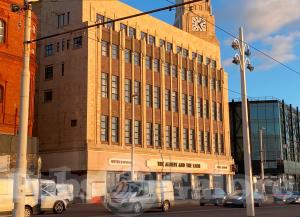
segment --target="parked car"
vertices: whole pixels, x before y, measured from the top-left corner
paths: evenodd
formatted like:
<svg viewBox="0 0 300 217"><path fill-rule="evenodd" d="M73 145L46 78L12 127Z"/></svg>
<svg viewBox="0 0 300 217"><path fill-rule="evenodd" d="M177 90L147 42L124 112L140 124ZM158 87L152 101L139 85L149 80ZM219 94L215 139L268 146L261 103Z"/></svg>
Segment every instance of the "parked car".
<svg viewBox="0 0 300 217"><path fill-rule="evenodd" d="M273 202L276 203L285 202L286 198L288 198L292 196L292 192L290 191L280 191L273 194Z"/></svg>
<svg viewBox="0 0 300 217"><path fill-rule="evenodd" d="M173 186L171 181L150 181L132 182L122 181L113 189L111 193L107 195L106 200L107 207L113 212L133 212L137 214L141 213L147 209L156 208L160 208L164 212L168 211L174 203L174 195Z"/></svg>
<svg viewBox="0 0 300 217"><path fill-rule="evenodd" d="M205 189L201 191L200 196L200 206L203 206L207 204L210 204L218 206L219 205L223 205L225 200L226 194L224 190L220 188L216 188L214 189Z"/></svg>
<svg viewBox="0 0 300 217"><path fill-rule="evenodd" d="M224 201L224 206L239 206L246 207L246 195L245 191L241 190L239 191L237 191L227 196L226 197ZM260 207L262 205L263 201L263 195L257 192L254 192L254 203L256 207Z"/></svg>
<svg viewBox="0 0 300 217"><path fill-rule="evenodd" d="M73 194L74 189L73 184L56 184L57 194L58 196L62 197L68 201L68 203L72 203L74 199L74 192Z"/></svg>
<svg viewBox="0 0 300 217"><path fill-rule="evenodd" d="M300 203L300 192L298 192L294 191L296 192L291 192L284 197L282 201L283 202L287 204L293 204Z"/></svg>

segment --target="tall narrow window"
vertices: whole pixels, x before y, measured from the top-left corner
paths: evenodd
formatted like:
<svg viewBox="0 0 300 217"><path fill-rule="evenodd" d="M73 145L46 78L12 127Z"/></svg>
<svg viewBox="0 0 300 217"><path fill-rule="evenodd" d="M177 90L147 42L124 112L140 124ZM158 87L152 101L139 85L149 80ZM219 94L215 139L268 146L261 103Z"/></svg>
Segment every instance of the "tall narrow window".
<svg viewBox="0 0 300 217"><path fill-rule="evenodd" d="M131 83L131 80L129 79L125 79L125 102L127 103L131 103L132 99L132 92L131 85L132 87Z"/></svg>
<svg viewBox="0 0 300 217"><path fill-rule="evenodd" d="M124 31L127 36L127 30L128 28L126 27L128 26L122 23L120 25L120 30L124 30Z"/></svg>
<svg viewBox="0 0 300 217"><path fill-rule="evenodd" d="M153 68L155 72L159 72L160 70L160 63L159 59L155 58L154 59Z"/></svg>
<svg viewBox="0 0 300 217"><path fill-rule="evenodd" d="M146 69L151 70L152 68L152 58L150 56L146 56Z"/></svg>
<svg viewBox="0 0 300 217"><path fill-rule="evenodd" d="M198 58L197 59L199 64L202 64L203 62L203 56L202 55L198 55Z"/></svg>
<svg viewBox="0 0 300 217"><path fill-rule="evenodd" d="M160 40L160 47L161 47L165 46L166 42L165 40L161 39Z"/></svg>
<svg viewBox="0 0 300 217"><path fill-rule="evenodd" d="M166 46L166 50L167 52L171 52L173 48L173 44L169 42L167 42Z"/></svg>
<svg viewBox="0 0 300 217"><path fill-rule="evenodd" d="M152 85L148 84L146 86L146 106L148 107L152 107Z"/></svg>
<svg viewBox="0 0 300 217"><path fill-rule="evenodd" d="M185 151L189 150L189 146L188 133L188 129L184 128L183 131L183 146L184 150L187 150Z"/></svg>
<svg viewBox="0 0 300 217"><path fill-rule="evenodd" d="M128 33L130 38L136 38L136 29L132 27L129 27L129 33Z"/></svg>
<svg viewBox="0 0 300 217"><path fill-rule="evenodd" d="M118 59L119 57L119 46L115 44L112 44L112 58L114 59Z"/></svg>
<svg viewBox="0 0 300 217"><path fill-rule="evenodd" d="M209 101L208 100L204 100L203 109L203 117L207 119L209 118Z"/></svg>
<svg viewBox="0 0 300 217"><path fill-rule="evenodd" d="M112 117L112 125L111 130L112 142L117 143L119 142L119 118L117 117Z"/></svg>
<svg viewBox="0 0 300 217"><path fill-rule="evenodd" d="M167 111L171 111L171 90L166 89L165 92L165 110Z"/></svg>
<svg viewBox="0 0 300 217"><path fill-rule="evenodd" d="M97 13L96 16L96 22L102 23L103 21L104 23L104 16L100 14Z"/></svg>
<svg viewBox="0 0 300 217"><path fill-rule="evenodd" d="M110 22L106 24L107 29L108 28L112 28L114 31L115 27L115 24L112 19L108 18L107 17L107 22Z"/></svg>
<svg viewBox="0 0 300 217"><path fill-rule="evenodd" d="M146 135L147 145L149 146L153 146L153 124L151 123L147 123L146 126Z"/></svg>
<svg viewBox="0 0 300 217"><path fill-rule="evenodd" d="M119 77L114 75L112 77L112 99L115 100L119 100Z"/></svg>
<svg viewBox="0 0 300 217"><path fill-rule="evenodd" d="M191 82L192 84L193 80L193 71L189 70L187 72L187 78L188 82Z"/></svg>
<svg viewBox="0 0 300 217"><path fill-rule="evenodd" d="M160 99L160 87L156 87L155 85L154 90L154 108L159 109L160 107L161 100Z"/></svg>
<svg viewBox="0 0 300 217"><path fill-rule="evenodd" d="M125 49L125 62L127 63L131 63L131 58L132 60L131 54L131 50L127 49Z"/></svg>
<svg viewBox="0 0 300 217"><path fill-rule="evenodd" d="M178 112L178 93L174 91L173 93L172 91L172 106L173 112Z"/></svg>
<svg viewBox="0 0 300 217"><path fill-rule="evenodd" d="M179 149L179 128L177 127L173 127L172 138L173 136L172 140L172 144L173 148L178 149Z"/></svg>
<svg viewBox="0 0 300 217"><path fill-rule="evenodd" d="M187 80L187 76L186 69L184 68L182 68L181 73L181 78L183 81Z"/></svg>
<svg viewBox="0 0 300 217"><path fill-rule="evenodd" d="M51 56L54 54L54 48L53 44L49 44L45 46L45 55L46 57Z"/></svg>
<svg viewBox="0 0 300 217"><path fill-rule="evenodd" d="M223 104L219 103L217 105L217 119L218 121L222 121L223 120L222 109L222 105Z"/></svg>
<svg viewBox="0 0 300 217"><path fill-rule="evenodd" d="M135 97L134 96L135 101L135 104L141 104L141 83L138 81L134 81L134 89L135 93L134 91Z"/></svg>
<svg viewBox="0 0 300 217"><path fill-rule="evenodd" d="M203 111L202 113L203 109L202 102L202 98L198 97L197 103L198 117L201 117L202 119L203 115Z"/></svg>
<svg viewBox="0 0 300 217"><path fill-rule="evenodd" d="M189 54L188 50L183 48L182 51L182 56L185 58L187 58Z"/></svg>
<svg viewBox="0 0 300 217"><path fill-rule="evenodd" d="M73 38L73 48L76 49L83 47L82 46L82 36L77 37Z"/></svg>
<svg viewBox="0 0 300 217"><path fill-rule="evenodd" d="M189 146L190 146L192 151L193 151L197 150L195 148L195 130L194 129L190 129L189 138Z"/></svg>
<svg viewBox="0 0 300 217"><path fill-rule="evenodd" d="M132 142L132 129L131 131L132 127L132 123L131 123L132 121L128 119L126 119L125 122L125 143L127 144L131 144Z"/></svg>
<svg viewBox="0 0 300 217"><path fill-rule="evenodd" d="M155 36L151 35L149 35L149 44L154 45L155 45Z"/></svg>
<svg viewBox="0 0 300 217"><path fill-rule="evenodd" d="M198 85L202 85L202 74L199 73L197 77L198 83Z"/></svg>
<svg viewBox="0 0 300 217"><path fill-rule="evenodd" d="M176 65L172 65L172 76L175 78L179 77L178 76L177 66Z"/></svg>
<svg viewBox="0 0 300 217"><path fill-rule="evenodd" d="M4 101L4 88L1 84L0 86L0 103L3 103Z"/></svg>
<svg viewBox="0 0 300 217"><path fill-rule="evenodd" d="M109 43L105 41L102 41L101 44L101 50L102 56L108 56L109 54L109 48L108 50Z"/></svg>
<svg viewBox="0 0 300 217"><path fill-rule="evenodd" d="M208 77L206 75L202 75L202 85L205 87L209 86L208 85Z"/></svg>
<svg viewBox="0 0 300 217"><path fill-rule="evenodd" d="M166 126L165 131L165 144L166 148L171 148L172 140L171 142L172 137L171 132L172 134L171 127L172 126Z"/></svg>
<svg viewBox="0 0 300 217"><path fill-rule="evenodd" d="M187 94L182 94L182 113L187 115L188 113L188 101Z"/></svg>
<svg viewBox="0 0 300 217"><path fill-rule="evenodd" d="M5 39L6 32L4 31L6 31L5 27L6 29L5 22L4 21L0 19L0 44L3 43L4 43Z"/></svg>
<svg viewBox="0 0 300 217"><path fill-rule="evenodd" d="M204 141L204 135L203 131L199 131L198 138L199 136L198 140L199 146L201 152L205 152Z"/></svg>
<svg viewBox="0 0 300 217"><path fill-rule="evenodd" d="M164 63L164 67L165 75L170 75L171 74L170 67L170 63Z"/></svg>
<svg viewBox="0 0 300 217"><path fill-rule="evenodd" d="M140 53L136 52L134 52L134 65L139 66L140 66L141 62L141 57Z"/></svg>
<svg viewBox="0 0 300 217"><path fill-rule="evenodd" d="M101 118L101 141L108 142L109 132L109 126L108 128L109 124L108 126L109 121L109 117L107 116L102 115Z"/></svg>
<svg viewBox="0 0 300 217"><path fill-rule="evenodd" d="M210 146L210 133L208 132L204 132L204 146L205 152L210 152L211 151Z"/></svg>
<svg viewBox="0 0 300 217"><path fill-rule="evenodd" d="M49 65L45 67L45 80L47 81L48 80L52 80L53 78L53 65Z"/></svg>
<svg viewBox="0 0 300 217"><path fill-rule="evenodd" d="M145 39L146 42L148 42L148 34L144 32L141 32L141 40Z"/></svg>
<svg viewBox="0 0 300 217"><path fill-rule="evenodd" d="M211 80L211 90L215 90L216 88L216 80L217 79L213 78Z"/></svg>
<svg viewBox="0 0 300 217"><path fill-rule="evenodd" d="M189 101L188 99L189 103L189 106L188 104L189 108L189 115L194 115L194 96L190 96L188 97Z"/></svg>
<svg viewBox="0 0 300 217"><path fill-rule="evenodd" d="M155 124L155 130L154 128L155 138L155 146L157 147L161 147L161 124Z"/></svg>
<svg viewBox="0 0 300 217"><path fill-rule="evenodd" d="M141 142L141 133L142 135L141 129L142 129L141 125L141 121L136 120L134 126L134 130L135 134L134 136L135 140L135 144L139 144L140 146Z"/></svg>
<svg viewBox="0 0 300 217"><path fill-rule="evenodd" d="M214 152L217 154L219 154L219 148L218 144L219 142L218 135L216 132L213 137Z"/></svg>
<svg viewBox="0 0 300 217"><path fill-rule="evenodd" d="M220 139L219 144L220 142L219 147L219 153L221 154L225 154L224 139L224 137L222 133L219 137L219 141Z"/></svg>
<svg viewBox="0 0 300 217"><path fill-rule="evenodd" d="M101 78L101 94L103 98L108 98L109 96L109 83L108 74L103 72Z"/></svg>

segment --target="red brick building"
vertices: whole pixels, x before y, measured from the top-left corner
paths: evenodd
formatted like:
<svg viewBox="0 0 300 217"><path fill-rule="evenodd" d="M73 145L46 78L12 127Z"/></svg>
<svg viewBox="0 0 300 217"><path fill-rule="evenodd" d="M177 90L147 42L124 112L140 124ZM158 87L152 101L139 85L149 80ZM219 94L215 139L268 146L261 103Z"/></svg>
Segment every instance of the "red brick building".
<svg viewBox="0 0 300 217"><path fill-rule="evenodd" d="M14 13L10 11L11 4L14 3L22 4L23 0L0 0L0 133L9 134L16 134L18 127L18 117L20 105L20 83L22 67L23 40L24 30L24 13ZM36 65L35 44L32 44L30 65L31 79L30 83L31 87L30 98L29 127L29 135L32 135L32 131L34 120L34 93L35 75L37 66ZM36 31L37 20L35 16L32 17L32 37L35 37Z"/></svg>
<svg viewBox="0 0 300 217"><path fill-rule="evenodd" d="M24 24L24 12L16 13L11 12L11 4L23 4L23 0L0 0L0 165L0 174L13 171L18 140L17 135L19 122L20 100L21 78L23 59L22 60L23 48ZM30 100L29 123L28 157L29 161L28 166L34 172L35 160L30 160L36 158L37 154L37 139L32 137L34 121L34 103L35 81L35 76L37 67L36 62L35 44L32 44L31 48L30 71L31 75L30 82ZM32 38L36 37L37 18L34 14L32 17Z"/></svg>

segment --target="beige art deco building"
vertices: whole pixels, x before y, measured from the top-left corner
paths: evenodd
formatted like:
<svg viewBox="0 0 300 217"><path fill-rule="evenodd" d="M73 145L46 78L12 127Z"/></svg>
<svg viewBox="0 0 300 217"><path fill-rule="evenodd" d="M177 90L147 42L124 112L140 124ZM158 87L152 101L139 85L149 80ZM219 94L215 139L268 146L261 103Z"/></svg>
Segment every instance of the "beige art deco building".
<svg viewBox="0 0 300 217"><path fill-rule="evenodd" d="M135 154L136 179L172 179L177 197L191 197L189 188L193 190L206 187L224 187L227 191L231 191L232 169L233 161L230 153L227 81L227 75L221 67L220 48L213 24L215 19L211 13L210 2L193 4L176 11L175 27L150 16L139 17L56 37L39 42L39 77L38 130L44 174L69 169L68 177L76 177L80 180L87 179L82 185L88 199L101 196L123 177L130 174L132 134L134 131ZM70 0L51 1L41 0L35 10L40 19L39 37L138 13L139 11L119 1L88 0L78 1L73 5ZM135 112L133 117L132 109L133 103ZM132 98L135 93L134 104Z"/></svg>

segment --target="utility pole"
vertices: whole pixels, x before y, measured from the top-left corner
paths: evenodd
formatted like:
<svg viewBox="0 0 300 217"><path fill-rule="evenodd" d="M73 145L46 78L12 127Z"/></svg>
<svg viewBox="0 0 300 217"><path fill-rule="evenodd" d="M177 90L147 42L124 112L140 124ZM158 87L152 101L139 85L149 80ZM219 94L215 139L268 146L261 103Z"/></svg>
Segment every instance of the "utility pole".
<svg viewBox="0 0 300 217"><path fill-rule="evenodd" d="M264 178L265 180L264 171L264 155L263 140L263 129L264 131L263 127L261 130L260 128L260 156L261 172L261 179L262 183L261 190L263 195L265 196L265 187Z"/></svg>
<svg viewBox="0 0 300 217"><path fill-rule="evenodd" d="M245 169L246 202L247 216L255 216L254 202L253 187L252 165L251 158L251 152L250 141L249 128L248 111L248 107L246 77L246 66L249 71L253 71L255 69L251 64L249 59L244 56L250 57L251 53L248 46L247 47L244 41L243 29L244 28L240 27L239 32L239 39L235 39L232 46L235 50L239 50L239 54L236 54L233 60L234 64L240 65L241 78L242 112L243 134L244 159Z"/></svg>
<svg viewBox="0 0 300 217"><path fill-rule="evenodd" d="M29 100L30 84L30 69L29 71L30 63L30 43L27 43L30 41L31 27L31 4L26 0L25 0L23 10L25 11L24 40L23 63L23 67L21 79L20 111L19 137L18 145L17 162L17 170L15 174L14 181L14 204L13 217L20 217L24 216L25 208L25 189L27 169L27 148L28 126ZM16 10L18 6L12 4L12 11Z"/></svg>
<svg viewBox="0 0 300 217"><path fill-rule="evenodd" d="M132 140L131 157L131 181L135 181L134 166L134 160L135 144L135 97L138 95L134 94L132 96ZM135 88L133 84L133 86L133 90L136 91L134 90Z"/></svg>

